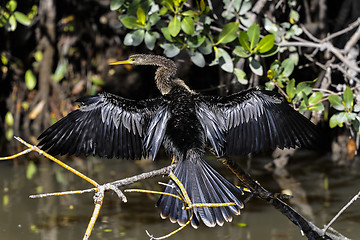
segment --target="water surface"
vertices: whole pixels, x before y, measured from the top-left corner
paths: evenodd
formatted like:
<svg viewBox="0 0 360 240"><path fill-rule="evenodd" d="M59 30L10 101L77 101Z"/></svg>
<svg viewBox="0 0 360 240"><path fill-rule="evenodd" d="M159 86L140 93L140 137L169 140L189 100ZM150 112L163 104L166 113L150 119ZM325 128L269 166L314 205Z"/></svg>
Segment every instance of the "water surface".
<svg viewBox="0 0 360 240"><path fill-rule="evenodd" d="M30 200L29 195L38 193L63 191L90 188L90 184L57 165L48 161L34 152L14 161L0 161L0 198L1 202L0 213L0 239L54 240L61 239L82 239L93 210L92 193ZM298 152L285 169L278 171L267 171L263 166L271 160L266 157L255 157L252 161L250 172L268 191L277 192L287 189L295 197L288 203L318 226L324 226L360 189L360 167L359 160L353 160L343 166L332 162L330 155L318 155L306 152ZM174 230L179 226L159 217L159 209L154 206L159 196L139 193L127 193L128 203L122 203L115 194L107 191L101 212L90 239L148 239L145 230L156 236L162 236ZM253 198L247 203L240 216L234 216L233 221L221 227L209 228L202 225L196 230L189 226L169 239L194 239L198 240L221 239L304 239L298 228L279 212L266 202ZM171 162L165 157L157 161L136 161L109 159L66 157L61 158L68 164L81 171L100 183L112 181L160 168ZM352 205L332 226L350 239L357 239L360 234L360 200ZM162 189L158 181L167 182L167 177L160 177L134 184L128 187L156 190ZM214 160L209 158L210 163L230 180L235 180L229 171ZM239 159L240 165L247 169L247 159ZM16 149L25 149L18 145Z"/></svg>

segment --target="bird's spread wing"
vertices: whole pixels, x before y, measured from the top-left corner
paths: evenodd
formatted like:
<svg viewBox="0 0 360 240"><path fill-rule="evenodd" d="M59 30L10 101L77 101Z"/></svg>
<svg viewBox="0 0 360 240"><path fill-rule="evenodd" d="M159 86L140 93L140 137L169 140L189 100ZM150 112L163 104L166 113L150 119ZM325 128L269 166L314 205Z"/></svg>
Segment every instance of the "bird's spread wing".
<svg viewBox="0 0 360 240"><path fill-rule="evenodd" d="M40 141L39 146L46 150L51 154L74 154L78 155L83 154L87 155L92 154L110 158L114 156L127 159L140 159L142 156L147 157L150 152L154 158L163 138L168 117L167 109L162 103L162 98L158 98L149 100L137 101L122 98L112 94L104 93L97 96L79 98L81 105L77 110L70 113L66 116L50 127L39 136ZM152 134L148 135L148 125L152 128Z"/></svg>
<svg viewBox="0 0 360 240"><path fill-rule="evenodd" d="M236 94L225 97L198 97L197 102L199 118L210 142L218 155L225 153L231 155L241 155L253 152L259 152L272 150L278 147L282 149L300 147L311 148L319 136L318 130L313 123L278 98L276 93L268 91L262 91L255 89L251 89ZM222 138L225 143L225 148L221 148L220 142L213 144L212 139ZM215 117L208 124L209 115ZM204 113L206 107L211 113ZM207 129L213 129L211 132Z"/></svg>

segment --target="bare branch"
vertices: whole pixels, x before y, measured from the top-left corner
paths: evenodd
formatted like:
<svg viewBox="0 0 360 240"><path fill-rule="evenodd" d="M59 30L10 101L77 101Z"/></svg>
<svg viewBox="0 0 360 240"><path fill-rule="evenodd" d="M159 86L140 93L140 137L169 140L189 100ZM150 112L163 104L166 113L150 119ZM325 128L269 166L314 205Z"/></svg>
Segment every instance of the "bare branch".
<svg viewBox="0 0 360 240"><path fill-rule="evenodd" d="M241 167L234 162L226 158L222 158L221 160L239 179L241 181L250 189L252 193L256 196L272 205L296 225L299 227L301 232L306 235L307 238L312 240L319 239L341 240L345 239L334 234L326 233L312 223L307 220L293 209L276 196L278 195L267 191L256 181L249 176Z"/></svg>
<svg viewBox="0 0 360 240"><path fill-rule="evenodd" d="M344 48L344 50L347 54L350 50L351 48L352 47L359 41L360 37L360 26L359 26L355 33L353 35L350 39L346 44Z"/></svg>
<svg viewBox="0 0 360 240"><path fill-rule="evenodd" d="M348 27L341 30L332 34L328 35L326 38L322 39L322 42L326 42L336 37L344 34L350 31L360 25L360 16L359 18L348 26Z"/></svg>
<svg viewBox="0 0 360 240"><path fill-rule="evenodd" d="M323 230L324 234L325 234L325 233L328 229L342 213L352 204L359 198L360 198L360 190L347 204L343 207L329 223L325 226Z"/></svg>
<svg viewBox="0 0 360 240"><path fill-rule="evenodd" d="M304 40L303 41L295 42L284 42L277 44L281 47L295 46L296 47L304 47L317 48L321 51L323 51L327 50L331 52L341 61L348 67L353 70L359 73L360 73L360 69L359 67L354 65L348 58L343 55L339 49L333 46L330 42L320 43L316 43Z"/></svg>

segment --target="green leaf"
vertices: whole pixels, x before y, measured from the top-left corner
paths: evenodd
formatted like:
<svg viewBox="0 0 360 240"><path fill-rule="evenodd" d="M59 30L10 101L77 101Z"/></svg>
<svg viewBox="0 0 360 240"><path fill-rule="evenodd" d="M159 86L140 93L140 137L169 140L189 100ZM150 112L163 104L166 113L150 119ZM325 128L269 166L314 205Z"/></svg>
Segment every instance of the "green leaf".
<svg viewBox="0 0 360 240"><path fill-rule="evenodd" d="M17 7L17 1L11 0L7 2L6 7L11 13L15 11Z"/></svg>
<svg viewBox="0 0 360 240"><path fill-rule="evenodd" d="M306 95L308 95L312 92L312 88L310 86L309 87L307 82L306 82L302 82L298 84L296 88L296 93L299 94L302 92Z"/></svg>
<svg viewBox="0 0 360 240"><path fill-rule="evenodd" d="M268 51L263 53L259 53L260 56L263 57L267 57L271 56L275 54L279 51L280 47L276 45L274 45L273 48Z"/></svg>
<svg viewBox="0 0 360 240"><path fill-rule="evenodd" d="M144 10L142 8L138 8L137 11L137 15L138 21L142 24L140 25L145 25L146 20L146 16Z"/></svg>
<svg viewBox="0 0 360 240"><path fill-rule="evenodd" d="M24 14L20 12L16 11L15 10L14 15L16 20L23 25L28 26L31 24L31 20Z"/></svg>
<svg viewBox="0 0 360 240"><path fill-rule="evenodd" d="M240 227L246 227L249 226L245 223L237 223L237 226Z"/></svg>
<svg viewBox="0 0 360 240"><path fill-rule="evenodd" d="M145 33L145 37L144 40L145 44L149 50L153 50L155 45L156 39L160 37L159 33L155 32L146 31Z"/></svg>
<svg viewBox="0 0 360 240"><path fill-rule="evenodd" d="M270 81L265 83L266 89L267 90L268 90L272 91L275 87L274 82Z"/></svg>
<svg viewBox="0 0 360 240"><path fill-rule="evenodd" d="M124 44L128 46L137 46L141 44L144 39L145 31L142 29L140 29L133 32L127 34L124 39Z"/></svg>
<svg viewBox="0 0 360 240"><path fill-rule="evenodd" d="M333 128L337 126L338 124L336 115L334 115L330 118L329 123L330 128Z"/></svg>
<svg viewBox="0 0 360 240"><path fill-rule="evenodd" d="M239 15L245 15L252 7L252 1L246 0L244 1L239 1L241 5L241 7L239 11Z"/></svg>
<svg viewBox="0 0 360 240"><path fill-rule="evenodd" d="M306 110L308 110L307 106L305 101L303 100L300 105L299 107L299 111L302 115Z"/></svg>
<svg viewBox="0 0 360 240"><path fill-rule="evenodd" d="M125 0L112 0L110 4L110 10L111 10L113 11L118 9L123 5L124 1Z"/></svg>
<svg viewBox="0 0 360 240"><path fill-rule="evenodd" d="M167 7L163 7L159 10L159 14L161 15L165 15L167 13L168 9Z"/></svg>
<svg viewBox="0 0 360 240"><path fill-rule="evenodd" d="M345 112L341 112L334 115L336 117L337 121L339 127L343 127L343 123L346 122L347 122L347 113Z"/></svg>
<svg viewBox="0 0 360 240"><path fill-rule="evenodd" d="M188 37L188 41L187 43L190 48L193 49L199 48L204 42L206 39L207 38L203 35L198 35L194 36L190 36Z"/></svg>
<svg viewBox="0 0 360 240"><path fill-rule="evenodd" d="M153 26L161 19L159 15L160 14L154 13L149 17L149 21L148 21L151 27L152 26Z"/></svg>
<svg viewBox="0 0 360 240"><path fill-rule="evenodd" d="M324 110L324 106L322 102L320 102L316 104L311 106L310 108L309 106L309 110L312 111L322 111Z"/></svg>
<svg viewBox="0 0 360 240"><path fill-rule="evenodd" d="M354 97L353 94L352 90L347 86L344 92L343 97L345 104L347 108L347 109L351 109Z"/></svg>
<svg viewBox="0 0 360 240"><path fill-rule="evenodd" d="M189 17L185 17L181 22L181 28L186 34L191 35L195 32L195 29L194 22L193 18Z"/></svg>
<svg viewBox="0 0 360 240"><path fill-rule="evenodd" d="M7 112L5 116L5 122L8 126L12 127L10 126L13 126L14 122L14 120L13 116L11 112Z"/></svg>
<svg viewBox="0 0 360 240"><path fill-rule="evenodd" d="M39 50L34 53L34 57L37 62L39 62L43 59L43 55L42 51Z"/></svg>
<svg viewBox="0 0 360 240"><path fill-rule="evenodd" d="M2 205L4 208L4 209L8 206L10 201L9 196L10 195L6 193L6 192L4 192L2 200Z"/></svg>
<svg viewBox="0 0 360 240"><path fill-rule="evenodd" d="M298 12L292 9L290 12L290 20L289 20L291 24L294 24L299 21L299 17L300 17Z"/></svg>
<svg viewBox="0 0 360 240"><path fill-rule="evenodd" d="M350 112L346 112L346 117L348 122L351 122L355 120L357 116L357 114L355 113Z"/></svg>
<svg viewBox="0 0 360 240"><path fill-rule="evenodd" d="M37 83L37 80L35 76L31 70L29 69L28 69L25 74L25 83L28 89L29 90L33 90L35 87Z"/></svg>
<svg viewBox="0 0 360 240"><path fill-rule="evenodd" d="M8 128L5 134L6 139L9 141L11 141L12 140L14 136L14 132L13 128Z"/></svg>
<svg viewBox="0 0 360 240"><path fill-rule="evenodd" d="M173 39L170 34L168 27L164 27L162 28L161 29L162 33L165 39L170 42L173 42Z"/></svg>
<svg viewBox="0 0 360 240"><path fill-rule="evenodd" d="M192 62L199 67L201 67L201 68L205 66L205 59L203 55L199 52L198 53L197 51L190 55L190 57Z"/></svg>
<svg viewBox="0 0 360 240"><path fill-rule="evenodd" d="M180 48L175 45L176 44L165 43L160 45L164 50L164 53L167 57L171 58L179 54L180 52Z"/></svg>
<svg viewBox="0 0 360 240"><path fill-rule="evenodd" d="M218 58L219 64L222 69L227 72L232 73L233 71L233 63L230 55L224 49L220 48L216 48L216 58Z"/></svg>
<svg viewBox="0 0 360 240"><path fill-rule="evenodd" d="M300 94L302 95L303 101L307 107L308 105L309 107L309 103L308 96L307 95L309 94L307 94L303 91L302 90Z"/></svg>
<svg viewBox="0 0 360 240"><path fill-rule="evenodd" d="M174 5L174 6L179 7L181 2L181 0L172 0L172 1Z"/></svg>
<svg viewBox="0 0 360 240"><path fill-rule="evenodd" d="M124 17L120 19L120 20L125 27L129 29L134 29L143 28L144 26L140 24L139 23L136 18L132 17L128 16L130 17Z"/></svg>
<svg viewBox="0 0 360 240"><path fill-rule="evenodd" d="M246 50L250 52L249 41L249 39L247 33L243 31L240 31L239 36L239 41L242 47Z"/></svg>
<svg viewBox="0 0 360 240"><path fill-rule="evenodd" d="M259 53L264 53L270 51L274 46L275 39L275 35L269 34L260 40L260 41L258 45L257 49Z"/></svg>
<svg viewBox="0 0 360 240"><path fill-rule="evenodd" d="M53 73L52 77L55 82L60 82L64 77L67 70L67 65L64 63L60 64L59 64L56 69L54 75Z"/></svg>
<svg viewBox="0 0 360 240"><path fill-rule="evenodd" d="M354 105L353 110L355 112L360 112L360 102L358 102L358 103Z"/></svg>
<svg viewBox="0 0 360 240"><path fill-rule="evenodd" d="M340 96L336 95L330 95L329 94L328 99L332 107L339 111L341 111L345 110L345 107L342 102L342 98Z"/></svg>
<svg viewBox="0 0 360 240"><path fill-rule="evenodd" d="M169 32L172 37L176 37L179 33L181 28L181 24L179 20L176 16L174 16L169 23L168 28Z"/></svg>
<svg viewBox="0 0 360 240"><path fill-rule="evenodd" d="M200 9L200 13L203 13L204 12L206 8L204 0L200 0L200 5L199 3L200 7L199 5Z"/></svg>
<svg viewBox="0 0 360 240"><path fill-rule="evenodd" d="M227 24L226 24L220 33L218 37L218 42L215 44L217 45L221 43L225 44L231 42L236 39L237 35L237 31L239 27L239 23L235 22L231 22Z"/></svg>
<svg viewBox="0 0 360 240"><path fill-rule="evenodd" d="M90 77L90 81L94 84L98 86L104 86L105 84L105 82L99 77L101 76L95 75L91 75Z"/></svg>
<svg viewBox="0 0 360 240"><path fill-rule="evenodd" d="M262 76L263 74L263 69L261 65L257 60L252 57L250 57L249 60L250 61L249 64L251 71L255 74L259 76Z"/></svg>
<svg viewBox="0 0 360 240"><path fill-rule="evenodd" d="M352 120L352 124L356 132L358 132L360 135L360 118L358 115L353 122Z"/></svg>
<svg viewBox="0 0 360 240"><path fill-rule="evenodd" d="M8 59L5 52L2 52L1 55L1 62L3 65L7 65L8 63Z"/></svg>
<svg viewBox="0 0 360 240"><path fill-rule="evenodd" d="M7 31L15 31L17 26L17 22L15 16L13 15L11 15L8 22L6 23L6 27Z"/></svg>
<svg viewBox="0 0 360 240"><path fill-rule="evenodd" d="M238 82L241 84L246 85L248 84L248 80L246 78L246 74L243 70L238 68L234 68L234 73L237 78Z"/></svg>
<svg viewBox="0 0 360 240"><path fill-rule="evenodd" d="M289 58L285 59L281 64L281 65L283 68L284 69L282 73L285 77L289 77L292 73L294 69L294 63L293 59Z"/></svg>
<svg viewBox="0 0 360 240"><path fill-rule="evenodd" d="M184 16L194 17L196 15L195 11L191 10L188 10L182 13L180 14Z"/></svg>
<svg viewBox="0 0 360 240"><path fill-rule="evenodd" d="M251 51L256 47L259 42L260 34L260 29L258 24L252 24L248 29L247 33L250 44L250 51Z"/></svg>
<svg viewBox="0 0 360 240"><path fill-rule="evenodd" d="M284 88L284 83L283 85L284 80L281 76L277 78L276 81L280 88Z"/></svg>
<svg viewBox="0 0 360 240"><path fill-rule="evenodd" d="M324 95L320 92L314 92L309 98L309 104L315 105L315 104L319 103L323 96Z"/></svg>
<svg viewBox="0 0 360 240"><path fill-rule="evenodd" d="M286 92L290 99L293 99L296 93L295 90L295 79L291 79L287 85L286 88Z"/></svg>
<svg viewBox="0 0 360 240"><path fill-rule="evenodd" d="M237 54L235 55L245 58L247 58L252 55L251 54L250 52L245 50L243 47L238 45L239 46L236 46L234 50L234 54Z"/></svg>
<svg viewBox="0 0 360 240"><path fill-rule="evenodd" d="M198 50L202 53L202 54L207 55L211 53L212 53L212 45L211 41L207 38L205 38L205 40L201 45Z"/></svg>
<svg viewBox="0 0 360 240"><path fill-rule="evenodd" d="M26 177L29 181L30 180L33 178L37 171L37 167L33 161L30 161L27 167L26 172Z"/></svg>

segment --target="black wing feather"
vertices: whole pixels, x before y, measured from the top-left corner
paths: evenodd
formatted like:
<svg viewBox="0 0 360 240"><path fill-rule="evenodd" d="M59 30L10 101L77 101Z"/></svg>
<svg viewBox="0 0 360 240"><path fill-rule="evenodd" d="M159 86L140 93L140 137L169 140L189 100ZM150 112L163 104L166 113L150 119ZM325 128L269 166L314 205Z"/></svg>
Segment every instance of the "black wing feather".
<svg viewBox="0 0 360 240"><path fill-rule="evenodd" d="M80 108L70 113L66 116L50 127L39 136L40 141L39 144L43 150L47 150L51 154L74 154L78 155L83 154L87 155L92 154L110 158L114 156L122 158L133 159L137 159L150 155L144 149L144 144L145 138L149 133L148 126L152 121L154 116L156 116L156 121L161 123L157 130L149 141L147 150L155 157L163 138L166 124L168 119L168 113L162 98L151 99L140 101L136 101L125 99L109 93L104 93L97 96L83 97L78 100L81 104Z"/></svg>
<svg viewBox="0 0 360 240"><path fill-rule="evenodd" d="M243 155L252 152L260 152L273 150L277 147L282 148L293 148L298 147L313 148L319 140L319 131L315 125L309 120L289 106L288 104L281 101L276 93L268 91L261 91L257 89L251 89L225 97L210 97L198 95L196 101L199 108L197 111L199 119L202 124L210 143L219 155L223 152L230 155ZM212 115L217 117L217 119L208 118L207 115ZM216 129L208 131L209 128L214 128L214 125ZM225 147L220 146L223 140ZM222 141L217 140L222 138Z"/></svg>

